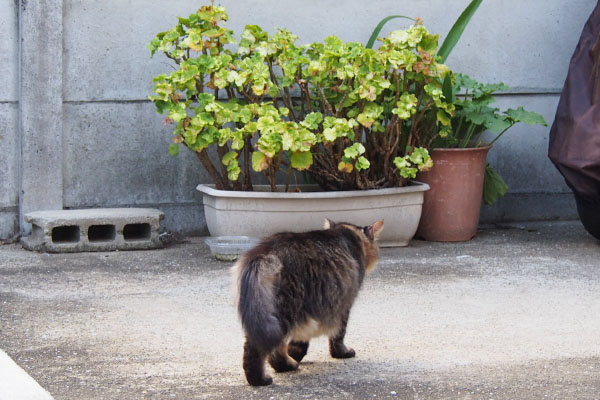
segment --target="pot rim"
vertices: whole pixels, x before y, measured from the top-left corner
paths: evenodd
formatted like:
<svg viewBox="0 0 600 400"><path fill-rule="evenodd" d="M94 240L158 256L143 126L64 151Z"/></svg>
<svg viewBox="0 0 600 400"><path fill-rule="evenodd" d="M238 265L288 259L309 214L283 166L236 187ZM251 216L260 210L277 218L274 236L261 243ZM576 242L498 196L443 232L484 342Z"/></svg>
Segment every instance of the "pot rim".
<svg viewBox="0 0 600 400"><path fill-rule="evenodd" d="M313 190L319 189L318 185L303 184L292 186L314 191L300 192L269 192L270 185L254 185L254 188L267 189L260 191L232 191L216 189L214 184L199 184L195 189L206 195L218 197L241 198L264 198L295 199L319 199L346 197L365 197L397 194L402 193L409 193L424 192L430 189L429 184L411 180L410 185L401 187L366 190L340 191L331 191ZM278 185L279 188L285 185Z"/></svg>
<svg viewBox="0 0 600 400"><path fill-rule="evenodd" d="M442 151L455 152L464 152L471 151L473 152L487 150L491 149L494 146L488 144L484 146L475 147L455 148L435 148L430 151L433 152L438 152Z"/></svg>

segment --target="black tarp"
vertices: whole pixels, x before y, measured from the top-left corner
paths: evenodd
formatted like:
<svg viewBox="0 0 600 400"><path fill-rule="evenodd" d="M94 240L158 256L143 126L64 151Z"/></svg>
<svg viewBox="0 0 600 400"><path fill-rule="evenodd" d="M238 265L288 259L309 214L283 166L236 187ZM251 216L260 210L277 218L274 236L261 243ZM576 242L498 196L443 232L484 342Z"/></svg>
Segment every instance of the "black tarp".
<svg viewBox="0 0 600 400"><path fill-rule="evenodd" d="M585 25L578 44L571 59L567 77L562 91L555 118L550 133L549 156L564 178L567 184L574 192L580 217L584 226L591 234L600 239L600 0Z"/></svg>

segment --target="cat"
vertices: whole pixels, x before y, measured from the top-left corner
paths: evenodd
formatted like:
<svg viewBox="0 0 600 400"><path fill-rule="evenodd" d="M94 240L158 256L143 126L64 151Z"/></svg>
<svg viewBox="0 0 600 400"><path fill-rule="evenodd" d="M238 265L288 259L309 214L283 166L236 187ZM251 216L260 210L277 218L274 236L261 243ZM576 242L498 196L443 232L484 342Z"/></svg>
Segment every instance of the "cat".
<svg viewBox="0 0 600 400"><path fill-rule="evenodd" d="M350 311L366 273L373 269L378 259L378 248L377 239L383 228L384 221L380 220L367 227L360 227L347 223L336 223L326 218L324 230L299 233L279 233L264 239L254 248L243 254L233 268L238 298L238 310L245 335L243 358L243 367L248 384L255 386L270 385L274 380L264 371L266 359L276 372L295 371L307 352L310 339L322 335L329 336L329 351L333 358L350 358L356 356L354 351L343 343Z"/></svg>

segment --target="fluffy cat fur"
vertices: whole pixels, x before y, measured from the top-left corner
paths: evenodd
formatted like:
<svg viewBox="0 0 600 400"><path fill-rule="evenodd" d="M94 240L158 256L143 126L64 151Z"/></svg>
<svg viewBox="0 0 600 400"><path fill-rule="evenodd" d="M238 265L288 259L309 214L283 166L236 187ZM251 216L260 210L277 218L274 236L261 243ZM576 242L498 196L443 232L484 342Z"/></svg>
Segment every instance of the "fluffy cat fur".
<svg viewBox="0 0 600 400"><path fill-rule="evenodd" d="M265 239L241 257L233 267L238 297L238 309L245 335L243 367L248 384L255 386L270 385L273 379L265 373L265 359L278 372L295 370L308 350L309 340L320 335L328 335L330 355L335 358L354 358L355 352L343 343L350 310L366 273L374 267L378 257L377 238L383 228L383 219L365 228L346 223L335 223L326 219L324 230L301 233L279 233Z"/></svg>

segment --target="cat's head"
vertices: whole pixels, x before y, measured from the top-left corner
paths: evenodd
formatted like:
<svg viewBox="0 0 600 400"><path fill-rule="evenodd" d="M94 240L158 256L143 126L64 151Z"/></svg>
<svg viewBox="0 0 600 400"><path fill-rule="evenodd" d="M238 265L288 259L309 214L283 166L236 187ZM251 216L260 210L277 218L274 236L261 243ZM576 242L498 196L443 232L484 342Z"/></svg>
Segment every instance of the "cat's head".
<svg viewBox="0 0 600 400"><path fill-rule="evenodd" d="M325 217L324 229L331 229L337 226L344 226L354 231L359 232L365 235L369 240L373 241L377 240L384 226L384 219L380 220L369 226L361 227L352 224L346 223L336 223L329 219Z"/></svg>
<svg viewBox="0 0 600 400"><path fill-rule="evenodd" d="M384 221L383 219L376 222L371 225L362 227L347 223L336 223L327 218L325 220L324 229L348 229L355 233L360 239L361 246L366 260L366 267L367 271L372 270L378 259L378 247L377 240L384 227Z"/></svg>

